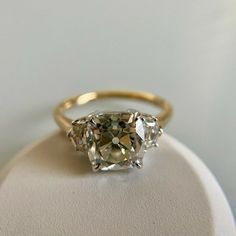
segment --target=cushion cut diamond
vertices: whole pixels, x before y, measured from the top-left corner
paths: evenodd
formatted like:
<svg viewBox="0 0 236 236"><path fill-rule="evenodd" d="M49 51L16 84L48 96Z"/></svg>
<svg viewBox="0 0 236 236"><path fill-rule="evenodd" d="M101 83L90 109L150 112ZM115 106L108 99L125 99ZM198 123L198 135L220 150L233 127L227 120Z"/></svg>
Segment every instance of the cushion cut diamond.
<svg viewBox="0 0 236 236"><path fill-rule="evenodd" d="M157 144L158 131L159 129L156 118L149 115L145 115L133 110L124 112L102 112L89 115L86 121L81 122L80 120L74 122L71 130L69 136L78 150L86 149L87 152L94 171L101 170L110 170L123 169L135 167L141 168L143 156L147 148L154 146Z"/></svg>

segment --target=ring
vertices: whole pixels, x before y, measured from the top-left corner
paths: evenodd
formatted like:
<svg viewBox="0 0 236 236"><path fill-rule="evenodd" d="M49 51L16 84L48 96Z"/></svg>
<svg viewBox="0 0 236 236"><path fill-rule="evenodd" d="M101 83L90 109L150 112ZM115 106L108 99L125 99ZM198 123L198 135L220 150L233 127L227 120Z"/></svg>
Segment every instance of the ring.
<svg viewBox="0 0 236 236"><path fill-rule="evenodd" d="M151 93L145 92L123 91L101 91L99 92L93 92L71 97L60 103L54 110L54 118L59 127L66 132L73 145L77 151L81 151L88 154L93 171L103 171L124 169L136 167L140 169L143 165L143 157L147 149L158 146L157 141L163 132L163 128L169 120L172 114L172 106L164 99ZM133 109L121 111L100 111L94 112L86 116L73 120L65 116L65 112L69 109L76 106L80 106L92 101L99 99L106 99L109 98L120 98L145 101L162 109L160 113L156 115L146 114Z"/></svg>

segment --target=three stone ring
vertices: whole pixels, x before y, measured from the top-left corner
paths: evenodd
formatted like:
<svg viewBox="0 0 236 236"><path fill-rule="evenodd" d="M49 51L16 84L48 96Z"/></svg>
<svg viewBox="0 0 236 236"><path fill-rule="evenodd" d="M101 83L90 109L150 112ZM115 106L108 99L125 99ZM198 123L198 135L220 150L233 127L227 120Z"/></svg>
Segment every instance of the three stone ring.
<svg viewBox="0 0 236 236"><path fill-rule="evenodd" d="M54 111L54 118L60 128L66 132L73 145L77 151L87 152L93 171L103 170L101 171L124 169L136 167L140 169L143 165L143 157L147 149L158 146L158 139L163 132L163 128L167 123L172 114L172 108L169 102L160 97L150 93L145 92L123 91L103 91L99 92L93 92L71 97L59 104ZM158 107L161 108L161 112L156 115L146 114L133 109L121 111L101 111L92 113L87 116L73 120L65 116L65 112L72 107L82 105L94 100L107 98L121 98L145 101Z"/></svg>

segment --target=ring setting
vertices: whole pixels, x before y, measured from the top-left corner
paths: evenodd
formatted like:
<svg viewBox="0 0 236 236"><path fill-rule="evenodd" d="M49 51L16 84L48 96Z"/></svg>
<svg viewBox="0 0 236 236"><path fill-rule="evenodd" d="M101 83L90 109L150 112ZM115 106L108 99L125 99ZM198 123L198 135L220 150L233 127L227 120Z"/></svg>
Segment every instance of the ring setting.
<svg viewBox="0 0 236 236"><path fill-rule="evenodd" d="M157 142L158 138L162 133L162 129L158 123L157 118L151 115L141 113L135 110L130 110L119 112L95 112L81 119L78 119L72 122L72 126L68 133L68 136L77 151L87 152L93 171L101 170L101 171L125 169L136 167L140 169L143 165L143 157L147 149L158 146Z"/></svg>
<svg viewBox="0 0 236 236"><path fill-rule="evenodd" d="M151 93L131 91L99 91L87 93L81 95L70 97L59 104L54 111L54 117L56 122L61 129L66 132L76 150L87 154L91 164L93 171L103 171L127 169L136 167L140 169L143 165L143 158L146 151L150 148L158 146L158 140L163 132L162 128L167 124L172 114L172 106L164 99ZM65 115L65 112L73 107L80 106L98 99L106 99L113 98L135 100L146 102L161 109L160 113L156 115L152 115L132 109L121 111L97 111L75 120L71 119Z"/></svg>

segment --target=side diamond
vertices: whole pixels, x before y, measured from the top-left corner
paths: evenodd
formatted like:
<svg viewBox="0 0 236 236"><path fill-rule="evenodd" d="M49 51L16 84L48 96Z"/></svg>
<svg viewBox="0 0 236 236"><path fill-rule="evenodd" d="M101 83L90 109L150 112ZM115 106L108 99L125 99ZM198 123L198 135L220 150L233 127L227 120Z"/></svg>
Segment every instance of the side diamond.
<svg viewBox="0 0 236 236"><path fill-rule="evenodd" d="M76 120L72 122L72 127L68 133L68 136L76 150L84 152L87 148L86 146L85 135L87 123L87 119L85 118L77 120Z"/></svg>
<svg viewBox="0 0 236 236"><path fill-rule="evenodd" d="M142 118L145 129L145 136L146 148L157 147L158 145L157 140L158 142L158 138L160 135L160 131L161 127L159 126L158 121L156 117L150 115L142 114Z"/></svg>

